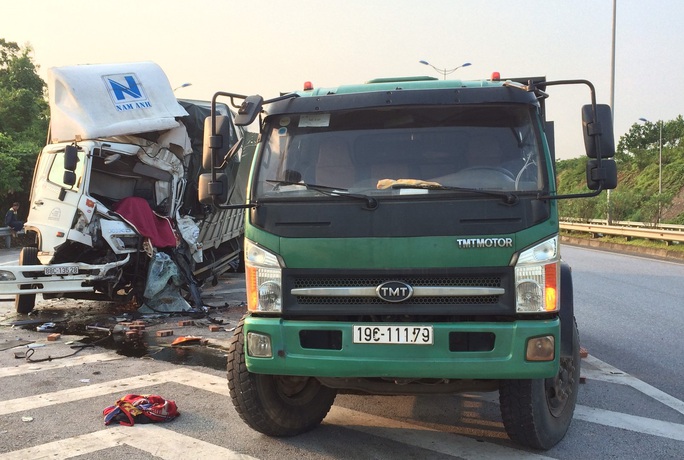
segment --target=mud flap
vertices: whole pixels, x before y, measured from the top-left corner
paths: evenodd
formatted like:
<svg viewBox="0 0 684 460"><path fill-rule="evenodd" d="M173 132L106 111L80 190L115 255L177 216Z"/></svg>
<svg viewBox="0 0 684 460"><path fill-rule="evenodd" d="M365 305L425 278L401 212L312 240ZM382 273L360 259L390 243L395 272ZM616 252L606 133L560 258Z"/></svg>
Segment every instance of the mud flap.
<svg viewBox="0 0 684 460"><path fill-rule="evenodd" d="M573 350L573 335L574 317L573 288L571 267L566 262L561 262L561 273L560 278L561 288L560 309L561 331L561 356L572 356Z"/></svg>

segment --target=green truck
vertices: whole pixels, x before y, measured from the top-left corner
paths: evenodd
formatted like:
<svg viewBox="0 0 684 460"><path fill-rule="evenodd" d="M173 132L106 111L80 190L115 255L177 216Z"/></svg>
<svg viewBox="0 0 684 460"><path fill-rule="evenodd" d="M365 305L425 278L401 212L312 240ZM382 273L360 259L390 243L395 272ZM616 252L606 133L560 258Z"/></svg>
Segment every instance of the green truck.
<svg viewBox="0 0 684 460"><path fill-rule="evenodd" d="M213 98L229 97L238 109L236 125L249 125L259 116L260 132L247 191L244 252L248 312L236 329L228 356L228 381L231 398L241 418L253 429L271 436L293 436L317 427L327 414L338 392L415 395L498 390L503 424L511 439L529 448L549 449L563 438L571 422L577 397L580 367L579 336L574 315L571 270L560 258L558 200L593 196L617 186L611 107L597 103L593 85L585 80L546 81L544 77L505 79L496 76L480 81L439 80L431 77L383 78L356 85L307 89L271 99L218 92ZM545 103L549 90L558 85L577 85L588 88L588 104L582 107L582 126L587 157L587 192L564 195L556 190L553 123L546 120ZM208 166L232 154L223 149L221 116L211 116L204 156ZM225 202L225 177L213 170L200 178L201 202Z"/></svg>

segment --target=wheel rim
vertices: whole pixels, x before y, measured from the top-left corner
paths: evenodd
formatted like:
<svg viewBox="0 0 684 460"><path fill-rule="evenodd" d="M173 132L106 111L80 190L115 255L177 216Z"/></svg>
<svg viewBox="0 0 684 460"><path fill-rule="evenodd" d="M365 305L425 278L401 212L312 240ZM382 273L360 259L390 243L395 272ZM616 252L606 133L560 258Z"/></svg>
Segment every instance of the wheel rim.
<svg viewBox="0 0 684 460"><path fill-rule="evenodd" d="M274 379L277 392L282 400L290 402L303 403L312 399L317 393L318 387L315 381L309 377L283 376L275 376Z"/></svg>
<svg viewBox="0 0 684 460"><path fill-rule="evenodd" d="M554 417L558 417L562 414L564 409L568 402L573 391L574 379L574 373L575 367L572 358L561 358L558 374L554 378L546 379L545 384L547 402L550 412Z"/></svg>

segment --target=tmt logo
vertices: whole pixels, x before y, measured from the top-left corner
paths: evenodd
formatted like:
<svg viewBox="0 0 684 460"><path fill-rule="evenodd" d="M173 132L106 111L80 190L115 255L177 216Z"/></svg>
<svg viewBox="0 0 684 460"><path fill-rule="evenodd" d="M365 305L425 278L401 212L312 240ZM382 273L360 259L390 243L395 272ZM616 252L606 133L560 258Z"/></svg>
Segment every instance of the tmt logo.
<svg viewBox="0 0 684 460"><path fill-rule="evenodd" d="M116 110L121 112L131 110L149 108L151 105L136 74L133 73L129 74L125 74L107 75L102 77L106 87L115 106Z"/></svg>
<svg viewBox="0 0 684 460"><path fill-rule="evenodd" d="M411 297L413 293L413 287L402 281L387 281L376 287L376 293L379 298L386 301L395 303L404 301Z"/></svg>

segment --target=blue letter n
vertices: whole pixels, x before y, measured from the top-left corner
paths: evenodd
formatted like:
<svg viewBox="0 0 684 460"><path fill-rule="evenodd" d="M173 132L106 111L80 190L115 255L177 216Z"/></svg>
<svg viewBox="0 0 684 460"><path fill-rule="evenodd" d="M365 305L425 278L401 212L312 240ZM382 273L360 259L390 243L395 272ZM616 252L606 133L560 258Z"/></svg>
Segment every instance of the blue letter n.
<svg viewBox="0 0 684 460"><path fill-rule="evenodd" d="M142 96L141 92L132 76L124 76L125 79L129 86L127 87L111 79L108 79L117 100L125 100L127 94L128 95L134 98L141 98Z"/></svg>

